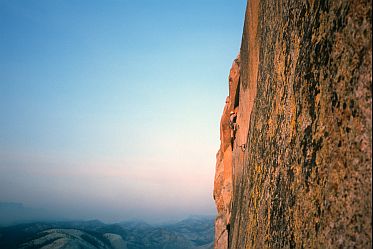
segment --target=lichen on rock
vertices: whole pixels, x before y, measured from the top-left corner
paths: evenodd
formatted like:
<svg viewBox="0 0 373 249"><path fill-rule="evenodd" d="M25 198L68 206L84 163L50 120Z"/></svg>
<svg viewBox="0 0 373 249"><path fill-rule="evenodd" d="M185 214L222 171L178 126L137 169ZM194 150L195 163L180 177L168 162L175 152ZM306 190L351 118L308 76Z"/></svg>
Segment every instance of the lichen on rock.
<svg viewBox="0 0 373 249"><path fill-rule="evenodd" d="M233 63L229 78L229 93L221 120L221 145L217 157L214 194L218 212L215 227L215 249L232 248L371 248L372 224L372 175L371 171L372 127L372 76L371 3L367 1L315 1L300 1L248 0L240 55ZM232 144L229 117L231 111L237 113L237 126Z"/></svg>

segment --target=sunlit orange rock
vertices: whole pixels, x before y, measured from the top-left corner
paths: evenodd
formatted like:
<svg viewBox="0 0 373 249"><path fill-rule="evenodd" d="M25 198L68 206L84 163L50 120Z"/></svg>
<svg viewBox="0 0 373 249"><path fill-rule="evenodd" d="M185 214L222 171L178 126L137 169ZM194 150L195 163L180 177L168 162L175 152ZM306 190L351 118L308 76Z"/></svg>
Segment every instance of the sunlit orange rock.
<svg viewBox="0 0 373 249"><path fill-rule="evenodd" d="M230 119L230 113L235 110L235 99L238 98L239 88L239 55L234 62L230 71L229 80L229 96L227 97L220 124L220 135L221 145L216 157L216 166L214 186L214 197L218 213L215 224L215 238L216 236L215 248L228 248L228 230L230 221L233 181L232 154L232 142L231 137L232 131L229 125Z"/></svg>
<svg viewBox="0 0 373 249"><path fill-rule="evenodd" d="M220 131L221 144L217 157L214 193L218 213L215 224L215 249L270 248L371 248L372 243L372 39L371 2L366 0L306 1L248 0L240 54L233 64L229 76L229 93L221 120ZM231 111L237 113L236 128L232 144L229 118Z"/></svg>

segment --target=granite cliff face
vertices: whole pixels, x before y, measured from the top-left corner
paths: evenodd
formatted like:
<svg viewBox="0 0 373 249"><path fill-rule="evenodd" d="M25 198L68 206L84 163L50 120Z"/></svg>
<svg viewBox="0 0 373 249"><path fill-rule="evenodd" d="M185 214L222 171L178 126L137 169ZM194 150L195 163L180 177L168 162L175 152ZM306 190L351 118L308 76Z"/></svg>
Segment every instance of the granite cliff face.
<svg viewBox="0 0 373 249"><path fill-rule="evenodd" d="M218 214L215 223L215 248L371 248L372 224L372 167L372 84L371 1L302 1L248 0L240 54L234 62L229 77L229 93L221 120L221 145L217 157L214 193ZM229 124L231 112L237 113L234 132Z"/></svg>

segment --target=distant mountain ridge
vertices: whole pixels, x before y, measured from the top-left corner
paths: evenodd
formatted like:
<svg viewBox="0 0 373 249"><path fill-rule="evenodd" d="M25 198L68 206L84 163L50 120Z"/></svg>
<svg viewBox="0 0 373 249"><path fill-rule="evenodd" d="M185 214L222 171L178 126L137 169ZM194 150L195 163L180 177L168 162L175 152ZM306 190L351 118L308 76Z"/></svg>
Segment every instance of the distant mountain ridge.
<svg viewBox="0 0 373 249"><path fill-rule="evenodd" d="M35 222L16 225L0 228L0 248L12 249L17 248L27 249L50 248L57 249L61 248L106 249L209 249L213 248L214 233L214 217L210 216L205 216L197 217L193 216L178 222L161 225L151 225L141 221L128 221L112 224L106 224L97 220L87 221L47 222Z"/></svg>

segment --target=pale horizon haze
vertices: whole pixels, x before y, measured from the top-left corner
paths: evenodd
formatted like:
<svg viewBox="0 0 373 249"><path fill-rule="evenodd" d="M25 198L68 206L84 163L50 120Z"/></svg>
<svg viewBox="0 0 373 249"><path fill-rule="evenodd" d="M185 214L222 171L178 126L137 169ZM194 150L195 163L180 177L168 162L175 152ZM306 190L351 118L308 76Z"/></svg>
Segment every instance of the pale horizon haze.
<svg viewBox="0 0 373 249"><path fill-rule="evenodd" d="M216 155L219 148L219 122L228 92L228 76L230 68L240 49L246 0L137 0L83 1L61 0L0 0L0 202L19 202L28 207L45 210L58 218L79 219L99 219L105 222L113 222L135 218L155 222L179 219L192 215L211 215L217 213L212 196Z"/></svg>

